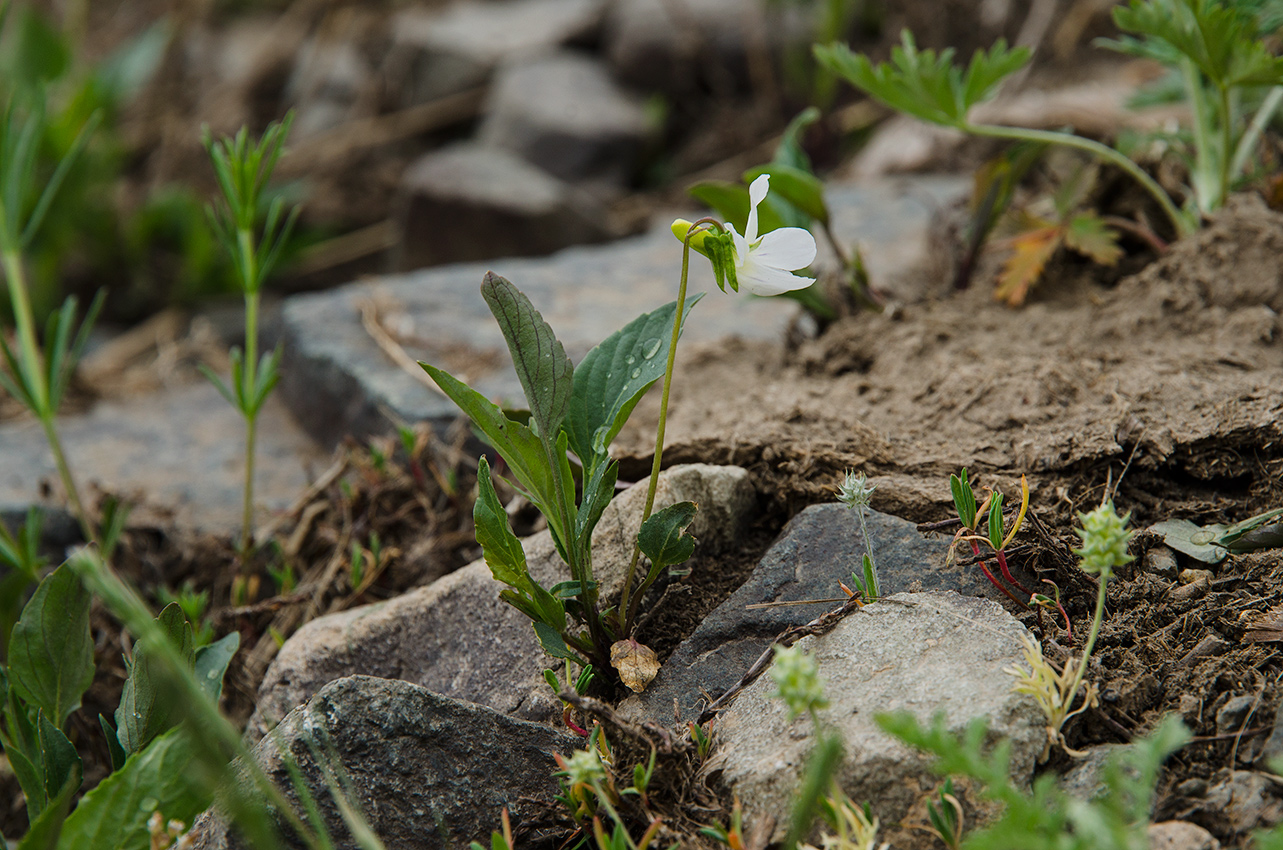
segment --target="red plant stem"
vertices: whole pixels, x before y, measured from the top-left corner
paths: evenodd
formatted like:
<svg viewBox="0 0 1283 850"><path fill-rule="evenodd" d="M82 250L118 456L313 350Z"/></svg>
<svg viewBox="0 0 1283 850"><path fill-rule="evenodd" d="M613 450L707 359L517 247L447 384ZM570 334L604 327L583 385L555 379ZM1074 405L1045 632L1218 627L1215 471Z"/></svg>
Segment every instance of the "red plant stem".
<svg viewBox="0 0 1283 850"><path fill-rule="evenodd" d="M580 736L586 738L591 735L588 731L574 723L570 716L571 708L567 705L563 711L563 721L567 727Z"/></svg>
<svg viewBox="0 0 1283 850"><path fill-rule="evenodd" d="M1028 604L1018 598L993 575L986 565L984 561L979 561L979 565L982 571L995 587L996 587L1015 603L1026 609L1028 608ZM978 556L980 553L979 546L975 541L971 541L974 554Z"/></svg>
<svg viewBox="0 0 1283 850"><path fill-rule="evenodd" d="M1000 549L996 553L997 560L1004 578L1011 584L1028 596L1034 595L1013 577L1009 570L1005 556L1005 551Z"/></svg>

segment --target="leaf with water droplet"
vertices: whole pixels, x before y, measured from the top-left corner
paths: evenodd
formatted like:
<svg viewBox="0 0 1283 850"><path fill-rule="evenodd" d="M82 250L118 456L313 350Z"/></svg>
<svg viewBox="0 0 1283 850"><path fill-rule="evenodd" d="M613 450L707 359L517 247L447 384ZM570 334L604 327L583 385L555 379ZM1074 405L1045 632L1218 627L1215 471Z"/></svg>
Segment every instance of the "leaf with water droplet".
<svg viewBox="0 0 1283 850"><path fill-rule="evenodd" d="M570 447L583 463L588 474L608 458L608 447L642 396L664 373L666 358L655 358L665 339L671 338L676 310L676 301L643 315L609 337L589 352L574 371L574 384L564 424L570 439ZM702 296L698 294L687 299L685 315ZM630 370L629 358L638 365ZM599 431L604 428L604 436L599 438Z"/></svg>

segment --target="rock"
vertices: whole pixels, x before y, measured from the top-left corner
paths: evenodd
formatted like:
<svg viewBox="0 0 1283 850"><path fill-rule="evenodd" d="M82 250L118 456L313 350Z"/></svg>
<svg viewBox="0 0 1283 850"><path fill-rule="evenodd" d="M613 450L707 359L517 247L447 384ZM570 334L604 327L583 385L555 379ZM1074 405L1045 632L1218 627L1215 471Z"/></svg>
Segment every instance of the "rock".
<svg viewBox="0 0 1283 850"><path fill-rule="evenodd" d="M477 561L428 585L386 601L311 620L286 642L264 676L247 733L256 740L277 720L316 693L330 680L360 674L407 680L442 695L484 705L502 713L530 720L548 720L561 710L540 672L553 663L543 655L528 618L498 598L503 586L493 579L484 561ZM657 509L677 501L698 500L701 510L692 530L706 553L731 545L752 520L757 506L745 469L692 465L663 471L655 500ZM645 498L644 480L616 498L607 508L594 534L594 571L606 599L618 596L632 550L626 529L636 529ZM546 588L569 577L547 530L522 540L531 575Z"/></svg>
<svg viewBox="0 0 1283 850"><path fill-rule="evenodd" d="M537 801L551 799L557 790L553 752L569 755L578 747L579 739L546 726L513 719L486 708L445 698L410 683L356 675L329 684L304 706L290 713L277 728L277 734L254 748L256 761L297 807L299 799L280 751L285 750L295 762L339 850L359 847L347 832L335 801L330 794L315 751L331 752L372 829L388 848L460 848L498 828L502 808L509 808L514 825L532 814ZM247 845L217 818L208 813L197 823L197 850L237 850ZM301 847L296 839L287 846Z"/></svg>
<svg viewBox="0 0 1283 850"><path fill-rule="evenodd" d="M1178 576L1178 580L1181 585L1188 585L1200 582L1210 583L1215 577L1210 570L1186 568L1188 569L1181 570Z"/></svg>
<svg viewBox="0 0 1283 850"><path fill-rule="evenodd" d="M612 5L605 24L605 52L618 77L629 84L673 94L689 93L703 82L723 90L746 86L749 76L747 57L750 50L777 50L786 45L809 47L810 30L803 10L774 5L777 14L765 15L766 3L741 0L686 0L678 5L659 0L619 0Z"/></svg>
<svg viewBox="0 0 1283 850"><path fill-rule="evenodd" d="M390 84L401 93L402 106L411 106L484 84L499 64L549 52L562 45L591 40L601 25L604 0L494 0L490 2L457 2L442 11L414 6L399 11L391 21L392 46L389 57Z"/></svg>
<svg viewBox="0 0 1283 850"><path fill-rule="evenodd" d="M666 662L646 692L623 703L620 710L636 719L652 719L665 724L672 722L675 701L682 720L697 718L705 702L703 694L718 696L734 685L777 635L790 626L801 625L836 607L843 594L837 582L850 583L850 574L859 568L865 551L855 513L839 503L810 506L791 520L744 585L708 616ZM956 590L968 595L1001 596L974 567L944 567L948 541L920 534L912 523L871 510L866 518L883 594L914 590ZM750 604L813 599L830 600L820 604L748 609Z"/></svg>
<svg viewBox="0 0 1283 850"><path fill-rule="evenodd" d="M331 129L355 118L363 97L370 95L374 72L356 45L349 41L319 36L308 41L298 53L293 70L285 88L285 98L295 109L292 137L297 140Z"/></svg>
<svg viewBox="0 0 1283 850"><path fill-rule="evenodd" d="M1108 761L1117 754L1121 755L1129 749L1129 745L1121 744L1103 744L1087 748L1085 758L1076 759L1073 766L1058 778L1058 785L1063 792L1087 803L1107 791L1104 781L1103 772ZM1131 776L1140 776L1136 771L1130 770Z"/></svg>
<svg viewBox="0 0 1283 850"><path fill-rule="evenodd" d="M1203 638L1179 661L1178 666L1183 667L1190 667L1194 666L1204 659L1222 656L1231 649L1232 645L1218 634L1210 632ZM1199 583L1185 586L1190 588L1198 587ZM1173 599L1177 594L1173 592Z"/></svg>
<svg viewBox="0 0 1283 850"><path fill-rule="evenodd" d="M552 326L573 360L578 361L591 347L640 314L675 299L682 253L665 220L645 235L598 246L572 248L545 259L505 259L398 275L287 299L282 318L286 347L281 393L316 439L330 445L350 434L361 438L391 430L385 410L404 422L431 421L443 432L458 416L457 408L433 387L425 387L426 376L401 369L390 360L362 325L361 305L377 297L385 323L410 356L467 374L472 385L488 397L520 402L521 391L500 332L478 291L487 269L507 277L528 296ZM965 179L929 177L884 181L868 186L837 186L828 193L837 238L862 245L867 265L880 285L903 274L930 256L927 234L933 206L965 189ZM734 335L750 341L781 340L797 309L777 299L752 299L717 292L708 263L691 263L690 291L709 293L708 302L695 308L684 334L684 342L716 341ZM502 246L507 236L488 228L466 234L471 243L487 238Z"/></svg>
<svg viewBox="0 0 1283 850"><path fill-rule="evenodd" d="M491 91L486 117L478 133L482 142L508 150L555 177L572 182L590 180L620 187L632 173L648 128L641 102L618 87L602 65L586 55L562 52L518 62L506 62L497 74Z"/></svg>
<svg viewBox="0 0 1283 850"><path fill-rule="evenodd" d="M1178 569L1174 551L1166 546L1159 545L1152 548L1145 553L1143 562L1145 570L1170 580L1177 579Z"/></svg>
<svg viewBox="0 0 1283 850"><path fill-rule="evenodd" d="M544 255L573 244L602 241L610 234L602 225L603 215L596 203L506 150L469 143L463 143L423 155L405 170L398 192L396 215L402 236L396 267L404 269L498 257Z"/></svg>
<svg viewBox="0 0 1283 850"><path fill-rule="evenodd" d="M911 711L922 723L943 712L950 732L960 735L974 718L989 717L988 743L1010 742L1012 782L1027 787L1046 741L1044 717L1030 696L1012 693L1012 679L1002 668L1019 661L1024 628L994 602L947 593L905 594L868 606L848 616L825 636L803 638L798 644L817 660L830 707L818 714L824 724L842 736L845 752L834 778L853 800L870 803L872 812L888 825L898 823L923 796L932 793L937 781L930 759L881 731L873 719L880 712ZM718 721L720 748L716 761L726 782L752 817L773 816L777 825L788 823L793 797L815 738L809 717L790 722L784 703L769 695L775 684L765 675L748 687Z"/></svg>
<svg viewBox="0 0 1283 850"><path fill-rule="evenodd" d="M1243 723L1257 703L1257 697L1250 695L1241 695L1229 698L1216 714L1216 732L1221 735L1239 732L1243 727Z"/></svg>
<svg viewBox="0 0 1283 850"><path fill-rule="evenodd" d="M1229 775L1208 790L1199 819L1204 825L1216 832L1240 834L1256 829L1269 827L1283 820L1283 802L1280 798L1280 780L1275 775L1244 770L1233 770Z"/></svg>
<svg viewBox="0 0 1283 850"><path fill-rule="evenodd" d="M1221 844L1211 833L1199 826L1185 821L1167 821L1159 823L1151 824L1148 828L1149 846L1151 850L1220 850Z"/></svg>
<svg viewBox="0 0 1283 850"><path fill-rule="evenodd" d="M131 515L131 525L171 521L185 528L213 533L238 532L242 516L244 476L244 424L239 414L210 383L202 382L123 401L102 401L87 413L60 417L57 427L83 497L90 498L94 488L142 500ZM328 462L276 398L270 398L260 414L256 457L255 500L258 507L285 508L309 484L307 467ZM38 501L45 481L60 491L57 472L42 429L36 421L16 420L0 425L0 455L6 459L0 479L0 504L16 507Z"/></svg>

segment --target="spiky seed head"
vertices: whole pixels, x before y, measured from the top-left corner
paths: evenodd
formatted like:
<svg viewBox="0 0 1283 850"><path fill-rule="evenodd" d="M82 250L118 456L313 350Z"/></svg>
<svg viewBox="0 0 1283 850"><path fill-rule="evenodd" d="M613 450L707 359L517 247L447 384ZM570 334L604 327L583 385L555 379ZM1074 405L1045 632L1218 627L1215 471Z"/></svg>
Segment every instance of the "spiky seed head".
<svg viewBox="0 0 1283 850"><path fill-rule="evenodd" d="M590 784L603 781L606 777L605 770L598 755L594 752L589 750L575 751L572 756L565 760L564 771L568 779L572 785L583 783Z"/></svg>
<svg viewBox="0 0 1283 850"><path fill-rule="evenodd" d="M864 508L870 505L872 495L877 486L867 482L866 476L863 472L857 473L848 469L836 492L839 501L851 508Z"/></svg>
<svg viewBox="0 0 1283 850"><path fill-rule="evenodd" d="M1090 513L1078 513L1082 528L1074 531L1082 539L1082 547L1073 551L1082 559L1081 567L1085 572L1105 576L1112 575L1113 568L1128 563L1134 559L1127 551L1130 534L1126 527L1130 514L1119 517L1111 500L1107 500Z"/></svg>
<svg viewBox="0 0 1283 850"><path fill-rule="evenodd" d="M791 720L802 714L827 708L829 703L824 696L824 683L819 674L817 662L798 646L788 647L777 647L770 673L778 688L771 695L782 699L788 707Z"/></svg>

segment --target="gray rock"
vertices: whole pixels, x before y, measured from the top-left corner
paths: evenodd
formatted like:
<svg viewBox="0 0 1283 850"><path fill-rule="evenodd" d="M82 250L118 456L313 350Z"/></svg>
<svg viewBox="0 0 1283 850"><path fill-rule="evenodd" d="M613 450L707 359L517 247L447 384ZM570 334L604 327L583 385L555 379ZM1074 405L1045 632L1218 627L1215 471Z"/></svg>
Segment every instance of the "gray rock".
<svg viewBox="0 0 1283 850"><path fill-rule="evenodd" d="M804 624L838 605L832 599L844 596L837 582L850 583L850 574L860 567L865 550L855 513L839 503L809 506L789 523L745 584L708 616L665 663L645 693L629 699L620 707L627 715L667 723L672 721L675 700L682 719L695 719L705 703L703 694L719 695L732 687L778 634L788 627ZM867 521L883 594L913 590L957 591L964 594L1002 598L975 567L944 567L948 541L920 534L912 523L870 510ZM749 609L750 604L820 599L828 603Z"/></svg>
<svg viewBox="0 0 1283 850"><path fill-rule="evenodd" d="M723 90L745 86L749 78L748 51L763 48L773 52L787 45L809 49L810 28L803 9L774 3L772 15L766 14L767 3L754 0L685 0L680 4L657 0L619 0L612 5L605 27L605 52L620 79L640 87L678 94L688 93L703 83Z"/></svg>
<svg viewBox="0 0 1283 850"><path fill-rule="evenodd" d="M943 712L949 731L960 735L975 718L989 718L988 743L1011 743L1011 777L1018 786L1028 786L1046 738L1043 716L1031 697L1012 693L1012 678L1002 670L1019 660L1024 628L994 602L948 593L897 594L888 601L869 605L847 617L825 636L803 638L798 644L817 660L830 707L819 713L822 723L841 735L846 750L834 778L852 799L870 804L873 813L886 823L897 823L934 788L937 778L930 768L932 760L886 734L875 723L876 713L908 710L924 723ZM769 696L775 685L767 674L748 687L718 721L720 748L717 760L725 780L751 817L773 816L777 825L786 825L807 756L815 742L810 718L789 721L787 709L779 699Z"/></svg>
<svg viewBox="0 0 1283 850"><path fill-rule="evenodd" d="M1167 547L1159 545L1149 550L1145 554L1143 562L1145 570L1170 580L1176 580L1179 571L1174 551Z"/></svg>
<svg viewBox="0 0 1283 850"><path fill-rule="evenodd" d="M506 62L497 73L479 135L482 141L516 153L535 166L559 178L573 182L589 180L621 185L632 172L647 131L647 123L640 101L617 86L601 64L586 55L562 52L518 62Z"/></svg>
<svg viewBox="0 0 1283 850"><path fill-rule="evenodd" d="M498 598L503 586L492 578L484 561L477 561L428 585L385 601L312 620L287 641L265 674L247 733L256 740L276 721L334 679L357 674L404 679L444 695L484 705L503 713L531 720L547 720L561 711L540 673L554 662L545 657L528 618ZM683 500L696 500L702 508L692 529L704 552L715 553L732 544L753 518L757 506L745 469L691 464L662 472L656 496L656 509ZM594 534L594 571L605 599L617 598L632 551L631 547L645 498L645 480L617 497L607 508ZM531 575L545 587L569 578L547 531L522 540Z"/></svg>
<svg viewBox="0 0 1283 850"><path fill-rule="evenodd" d="M404 8L393 17L390 28L393 43L388 60L391 84L400 92L403 106L412 106L484 84L498 64L545 53L563 45L593 38L600 26L605 0L494 0L490 2L458 2L443 11L419 7Z"/></svg>
<svg viewBox="0 0 1283 850"><path fill-rule="evenodd" d="M86 413L59 418L59 433L83 496L90 497L94 488L142 500L132 513L131 525L168 519L185 528L226 534L240 529L243 499L244 421L211 384L202 382L124 401L103 401ZM280 508L290 504L308 484L307 466L329 462L294 422L279 400L271 397L260 414L256 457L255 500L259 507ZM0 505L17 506L39 501L44 481L60 491L56 469L42 430L35 421L12 421L0 425L0 456L6 459L0 478Z"/></svg>
<svg viewBox="0 0 1283 850"><path fill-rule="evenodd" d="M1244 770L1233 770L1228 776L1208 789L1199 820L1214 831L1238 834L1271 826L1283 821L1283 788L1278 777L1271 774Z"/></svg>
<svg viewBox="0 0 1283 850"><path fill-rule="evenodd" d="M362 98L370 94L374 71L353 42L323 37L315 37L307 42L299 52L293 70L285 88L285 98L296 109L292 135L297 140L334 128L356 117Z"/></svg>
<svg viewBox="0 0 1283 850"><path fill-rule="evenodd" d="M520 386L510 366L505 343L478 290L487 269L505 276L527 294L555 330L576 362L595 344L640 314L673 300L680 275L681 250L664 221L647 234L601 246L571 248L549 258L495 260L388 277L288 299L282 311L287 360L280 390L303 424L318 440L331 445L349 434L361 437L388 431L387 411L403 421L431 420L442 432L459 415L454 405L417 375L398 368L362 327L360 305L377 295L388 304L397 339L409 355L463 373L483 395L521 403ZM933 206L965 189L966 180L933 177L901 179L857 187L834 187L829 193L835 231L844 242L857 241L865 251L866 263L880 283L923 261L930 251L926 235ZM755 299L718 293L707 263L691 263L690 290L709 292L707 302L697 307L683 336L686 341L714 341L734 334L753 341L781 339L797 308L776 299ZM469 244L488 239L501 247L509 237L488 226L466 233Z"/></svg>
<svg viewBox="0 0 1283 850"><path fill-rule="evenodd" d="M1198 825L1183 821L1166 821L1148 826L1149 850L1220 850L1221 846L1220 842L1206 830Z"/></svg>
<svg viewBox="0 0 1283 850"><path fill-rule="evenodd" d="M546 726L512 719L486 708L452 700L406 682L355 675L332 683L277 726L277 734L259 743L253 754L258 762L297 807L298 797L281 753L286 751L296 763L338 849L357 848L328 789L316 752L330 751L349 780L357 803L376 835L390 848L455 848L483 838L499 825L501 809L509 808L514 824L533 813L532 801L551 798L556 792L554 751L567 756L577 748L579 739ZM247 844L209 813L198 822L195 847L204 850L238 850ZM288 846L301 847L295 838Z"/></svg>
<svg viewBox="0 0 1283 850"><path fill-rule="evenodd" d="M1084 802L1088 802L1106 793L1107 787L1104 783L1104 769L1108 761L1117 754L1125 753L1129 749L1129 745L1121 744L1102 744L1087 748L1085 757L1075 760L1074 766L1058 778L1058 784L1062 791ZM1132 775L1138 776L1133 770Z"/></svg>
<svg viewBox="0 0 1283 850"><path fill-rule="evenodd" d="M544 255L573 244L603 241L609 234L601 223L603 214L594 201L581 195L562 182L507 151L473 143L464 143L424 155L410 166L403 175L397 200L397 217L402 236L396 267L406 269L498 257Z"/></svg>
<svg viewBox="0 0 1283 850"><path fill-rule="evenodd" d="M1244 721L1257 703L1257 698L1252 695L1241 695L1229 698L1216 714L1216 726L1217 734L1230 734L1238 732L1242 729Z"/></svg>

